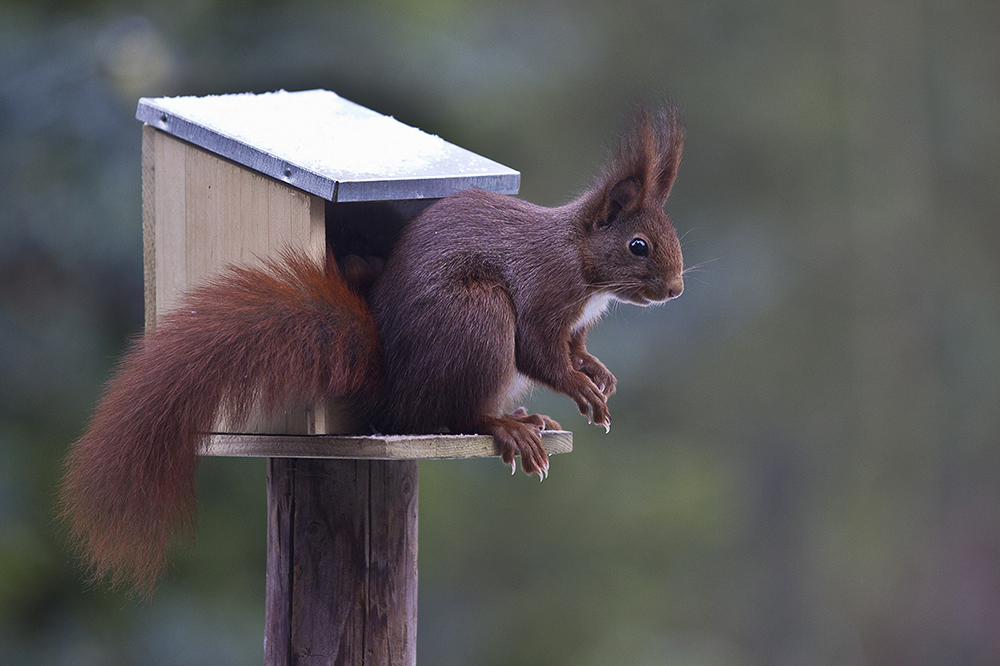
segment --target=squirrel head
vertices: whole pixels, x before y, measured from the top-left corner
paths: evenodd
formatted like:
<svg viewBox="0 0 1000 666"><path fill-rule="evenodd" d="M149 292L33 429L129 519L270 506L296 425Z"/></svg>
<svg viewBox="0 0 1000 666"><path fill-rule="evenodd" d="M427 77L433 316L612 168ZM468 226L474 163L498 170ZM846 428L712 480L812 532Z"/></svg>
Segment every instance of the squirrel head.
<svg viewBox="0 0 1000 666"><path fill-rule="evenodd" d="M684 129L679 113L671 103L654 113L638 108L631 129L620 136L616 149L597 182L584 196L582 227L585 269L589 283L599 291L609 293L619 300L645 305L675 298L683 291L683 261L679 240L672 223L663 208L676 177L684 142Z"/></svg>

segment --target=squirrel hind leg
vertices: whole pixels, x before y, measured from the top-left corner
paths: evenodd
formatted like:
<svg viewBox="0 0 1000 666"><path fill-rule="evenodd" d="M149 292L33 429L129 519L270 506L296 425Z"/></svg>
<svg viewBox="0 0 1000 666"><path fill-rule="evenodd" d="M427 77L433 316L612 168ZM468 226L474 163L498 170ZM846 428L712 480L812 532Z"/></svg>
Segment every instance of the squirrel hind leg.
<svg viewBox="0 0 1000 666"><path fill-rule="evenodd" d="M388 432L440 432L442 428L452 432L475 433L480 414L499 416L508 407L512 394L518 385L515 358L515 312L509 296L492 281L470 279L424 298L420 303L397 305L397 311L382 329L387 371L386 391L380 410L381 426ZM422 320L424 325L400 327L395 324Z"/></svg>

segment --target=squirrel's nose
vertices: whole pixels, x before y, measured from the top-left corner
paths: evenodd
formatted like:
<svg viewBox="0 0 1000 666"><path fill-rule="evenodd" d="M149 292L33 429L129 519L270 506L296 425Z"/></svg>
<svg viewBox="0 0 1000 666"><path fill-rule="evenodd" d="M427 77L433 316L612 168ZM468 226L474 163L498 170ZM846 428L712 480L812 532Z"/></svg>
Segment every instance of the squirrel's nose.
<svg viewBox="0 0 1000 666"><path fill-rule="evenodd" d="M667 282L666 289L667 287L667 300L671 300L679 297L682 293L684 288L682 276L676 276L676 277Z"/></svg>

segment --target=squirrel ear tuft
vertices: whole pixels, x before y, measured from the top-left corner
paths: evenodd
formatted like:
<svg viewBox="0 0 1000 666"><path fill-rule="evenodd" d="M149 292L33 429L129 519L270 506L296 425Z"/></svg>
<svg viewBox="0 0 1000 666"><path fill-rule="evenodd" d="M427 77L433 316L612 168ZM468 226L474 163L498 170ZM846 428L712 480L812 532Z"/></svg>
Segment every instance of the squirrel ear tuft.
<svg viewBox="0 0 1000 666"><path fill-rule="evenodd" d="M682 120L676 107L672 102L668 102L660 111L655 123L657 140L657 163L654 174L655 182L655 189L658 197L665 201L668 196L676 178L683 150L685 134Z"/></svg>
<svg viewBox="0 0 1000 666"><path fill-rule="evenodd" d="M650 196L649 203L663 205L669 193L677 174L684 142L684 129L679 112L673 103L668 102L656 113L641 107L636 108L631 128L620 136L617 146L600 179L600 190L611 198L606 203L613 211L615 205L620 210L636 204L643 205Z"/></svg>
<svg viewBox="0 0 1000 666"><path fill-rule="evenodd" d="M615 149L596 182L585 196L587 203L586 220L589 225L605 226L611 223L624 211L633 211L642 206L663 206L676 178L684 143L684 130L679 111L669 100L658 112L653 113L642 107L636 107L631 127L620 135Z"/></svg>

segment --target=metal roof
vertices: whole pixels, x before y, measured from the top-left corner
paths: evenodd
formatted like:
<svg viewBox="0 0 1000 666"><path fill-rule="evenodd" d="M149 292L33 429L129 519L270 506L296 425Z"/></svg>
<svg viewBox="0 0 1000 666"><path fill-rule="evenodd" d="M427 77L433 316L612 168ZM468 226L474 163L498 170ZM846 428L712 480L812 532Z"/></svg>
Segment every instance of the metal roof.
<svg viewBox="0 0 1000 666"><path fill-rule="evenodd" d="M513 195L519 188L519 172L347 100L328 90L222 95L204 97L140 98L135 118L165 132L266 175L334 202L439 198L472 187Z"/></svg>

